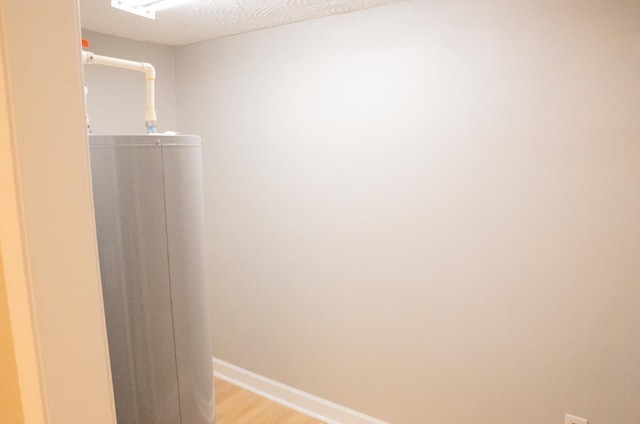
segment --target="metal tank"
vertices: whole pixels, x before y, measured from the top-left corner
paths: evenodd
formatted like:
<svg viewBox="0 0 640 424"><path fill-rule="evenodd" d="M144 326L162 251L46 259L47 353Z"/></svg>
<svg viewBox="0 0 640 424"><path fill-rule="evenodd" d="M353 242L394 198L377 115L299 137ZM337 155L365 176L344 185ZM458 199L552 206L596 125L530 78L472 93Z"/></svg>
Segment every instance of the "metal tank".
<svg viewBox="0 0 640 424"><path fill-rule="evenodd" d="M201 141L199 136L153 134L129 136L90 136L91 164L102 284L118 424L212 424L214 420L212 358L204 274Z"/></svg>

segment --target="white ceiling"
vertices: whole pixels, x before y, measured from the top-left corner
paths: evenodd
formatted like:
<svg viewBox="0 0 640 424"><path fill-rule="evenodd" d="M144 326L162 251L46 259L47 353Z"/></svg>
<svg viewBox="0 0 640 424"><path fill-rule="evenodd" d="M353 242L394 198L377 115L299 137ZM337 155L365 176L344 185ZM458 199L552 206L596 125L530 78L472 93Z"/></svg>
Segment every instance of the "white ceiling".
<svg viewBox="0 0 640 424"><path fill-rule="evenodd" d="M177 7L156 12L156 20L151 20L110 7L111 0L80 0L81 18L82 28L141 41L151 41L167 45L183 45L205 40L331 15L355 11L397 2L403 0L189 0Z"/></svg>

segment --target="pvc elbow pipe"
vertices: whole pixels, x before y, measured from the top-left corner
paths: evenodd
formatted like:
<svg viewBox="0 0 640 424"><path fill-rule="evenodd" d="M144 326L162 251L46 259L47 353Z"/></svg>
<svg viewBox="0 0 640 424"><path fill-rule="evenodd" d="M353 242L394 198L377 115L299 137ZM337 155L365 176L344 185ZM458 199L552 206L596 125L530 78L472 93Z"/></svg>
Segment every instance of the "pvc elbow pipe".
<svg viewBox="0 0 640 424"><path fill-rule="evenodd" d="M146 100L145 123L147 129L147 133L154 133L157 126L157 117L155 107L155 83L156 75L155 68L150 63L141 62L146 81Z"/></svg>
<svg viewBox="0 0 640 424"><path fill-rule="evenodd" d="M155 81L156 75L155 68L150 63L132 61L98 55L87 51L82 52L83 63L88 64L94 64L107 66L138 71L145 73L146 85L146 100L145 123L148 134L155 133L157 125L157 118L155 106Z"/></svg>
<svg viewBox="0 0 640 424"><path fill-rule="evenodd" d="M157 117L155 107L155 70L151 66L151 72L146 73L146 103L145 120L145 124L149 133L155 133L155 129L157 125ZM150 75L154 75L151 78Z"/></svg>

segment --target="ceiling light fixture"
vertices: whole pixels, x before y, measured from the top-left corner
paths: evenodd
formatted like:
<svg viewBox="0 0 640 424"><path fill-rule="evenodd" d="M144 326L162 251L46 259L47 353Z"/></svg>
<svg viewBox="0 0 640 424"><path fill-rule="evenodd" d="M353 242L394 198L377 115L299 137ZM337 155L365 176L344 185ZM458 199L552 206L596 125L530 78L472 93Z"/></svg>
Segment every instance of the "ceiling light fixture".
<svg viewBox="0 0 640 424"><path fill-rule="evenodd" d="M189 0L111 0L111 7L121 10L140 16L150 19L156 19L156 11L172 8L188 2Z"/></svg>

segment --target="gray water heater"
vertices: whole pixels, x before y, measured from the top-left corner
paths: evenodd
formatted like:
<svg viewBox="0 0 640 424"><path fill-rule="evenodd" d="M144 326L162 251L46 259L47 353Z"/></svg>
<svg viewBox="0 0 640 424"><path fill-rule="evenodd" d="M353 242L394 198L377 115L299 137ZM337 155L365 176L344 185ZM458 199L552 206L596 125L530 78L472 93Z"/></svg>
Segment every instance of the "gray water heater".
<svg viewBox="0 0 640 424"><path fill-rule="evenodd" d="M180 135L92 136L90 140L91 164L103 294L118 424L212 424L214 420L212 357L204 277L202 173L200 137Z"/></svg>

